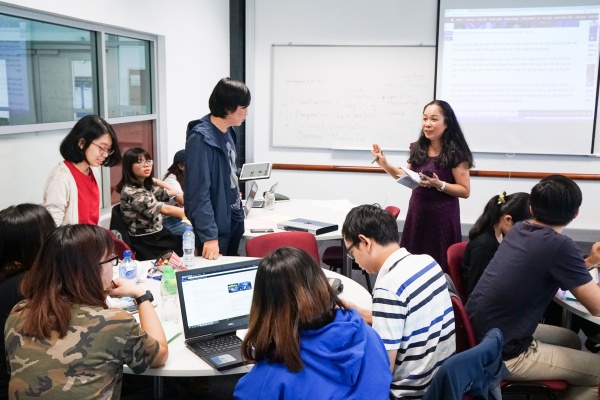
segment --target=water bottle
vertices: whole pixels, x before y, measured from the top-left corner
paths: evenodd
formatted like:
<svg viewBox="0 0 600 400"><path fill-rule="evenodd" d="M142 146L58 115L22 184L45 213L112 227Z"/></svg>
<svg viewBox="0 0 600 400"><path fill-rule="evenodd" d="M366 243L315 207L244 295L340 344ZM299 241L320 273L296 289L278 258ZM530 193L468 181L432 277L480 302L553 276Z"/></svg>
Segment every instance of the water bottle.
<svg viewBox="0 0 600 400"><path fill-rule="evenodd" d="M270 191L264 194L265 198L265 205L266 209L270 210L274 210L275 208L275 193Z"/></svg>
<svg viewBox="0 0 600 400"><path fill-rule="evenodd" d="M179 313L177 290L177 285L174 270L169 264L164 267L161 283L160 290L162 302L161 311L161 318L164 323L177 323L179 320Z"/></svg>
<svg viewBox="0 0 600 400"><path fill-rule="evenodd" d="M186 229L182 236L183 259L182 262L183 267L187 269L194 267L195 258L194 254L195 246L195 237L192 226L186 226Z"/></svg>
<svg viewBox="0 0 600 400"><path fill-rule="evenodd" d="M125 250L123 255L123 259L119 265L119 277L127 280L135 284L137 283L137 274L138 276L137 264L131 257L131 250Z"/></svg>

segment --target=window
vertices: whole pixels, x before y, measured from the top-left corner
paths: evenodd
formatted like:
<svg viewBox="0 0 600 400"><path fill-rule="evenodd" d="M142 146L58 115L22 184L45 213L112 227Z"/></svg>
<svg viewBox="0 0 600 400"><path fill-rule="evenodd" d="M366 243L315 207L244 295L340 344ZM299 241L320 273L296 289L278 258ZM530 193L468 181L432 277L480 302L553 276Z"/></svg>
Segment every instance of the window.
<svg viewBox="0 0 600 400"><path fill-rule="evenodd" d="M108 117L118 117L151 114L150 58L150 47L148 41L129 38L122 36L107 34L105 42L106 52L106 71L108 110Z"/></svg>
<svg viewBox="0 0 600 400"><path fill-rule="evenodd" d="M97 70L94 63L96 50L94 32L0 14L0 32L2 36L0 43L0 125L16 125L74 121L85 115L98 112L97 95Z"/></svg>

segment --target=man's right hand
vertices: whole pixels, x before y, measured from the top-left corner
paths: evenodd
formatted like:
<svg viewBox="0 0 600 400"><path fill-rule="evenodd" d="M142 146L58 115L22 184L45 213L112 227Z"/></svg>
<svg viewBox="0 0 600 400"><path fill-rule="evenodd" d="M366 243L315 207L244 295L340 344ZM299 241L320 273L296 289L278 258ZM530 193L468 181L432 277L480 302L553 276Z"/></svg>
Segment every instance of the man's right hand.
<svg viewBox="0 0 600 400"><path fill-rule="evenodd" d="M211 240L204 242L203 247L202 253L202 257L206 258L207 259L213 260L217 259L220 255L219 252L219 248L218 241L216 238L215 240Z"/></svg>

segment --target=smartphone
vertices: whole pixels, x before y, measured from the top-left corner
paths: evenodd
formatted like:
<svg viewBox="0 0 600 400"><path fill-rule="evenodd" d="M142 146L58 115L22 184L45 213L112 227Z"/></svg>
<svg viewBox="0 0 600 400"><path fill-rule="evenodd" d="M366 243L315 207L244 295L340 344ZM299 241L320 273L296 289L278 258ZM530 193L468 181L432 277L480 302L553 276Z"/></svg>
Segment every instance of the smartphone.
<svg viewBox="0 0 600 400"><path fill-rule="evenodd" d="M433 178L433 172L429 170L425 169L421 171L421 174L431 178L432 176Z"/></svg>
<svg viewBox="0 0 600 400"><path fill-rule="evenodd" d="M136 303L134 299L133 301L122 307L124 310L131 314L134 314L138 312L139 311L137 303ZM154 300L152 303L153 307L157 307L157 304Z"/></svg>
<svg viewBox="0 0 600 400"><path fill-rule="evenodd" d="M255 229L250 229L250 232L253 233L273 233L274 231L273 229L269 228L259 228Z"/></svg>
<svg viewBox="0 0 600 400"><path fill-rule="evenodd" d="M340 294L343 290L343 285L342 281L338 278L328 278L328 279L330 286L334 289L335 293Z"/></svg>

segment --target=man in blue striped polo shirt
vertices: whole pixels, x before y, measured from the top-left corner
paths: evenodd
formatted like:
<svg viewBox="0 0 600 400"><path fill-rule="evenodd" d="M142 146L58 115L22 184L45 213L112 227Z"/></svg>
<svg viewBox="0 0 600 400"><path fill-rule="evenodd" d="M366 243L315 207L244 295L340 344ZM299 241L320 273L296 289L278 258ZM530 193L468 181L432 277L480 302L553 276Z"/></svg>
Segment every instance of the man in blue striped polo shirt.
<svg viewBox="0 0 600 400"><path fill-rule="evenodd" d="M374 288L372 310L362 309L353 304L347 303L348 307L357 309L365 320L371 324L381 337L388 352L393 378L390 391L394 399L413 399L422 397L438 367L455 352L454 317L446 280L440 266L428 255L414 255L399 246L399 235L396 222L390 214L376 205L362 205L352 209L347 216L342 229L342 233L349 257L353 258L366 272L378 274Z"/></svg>

